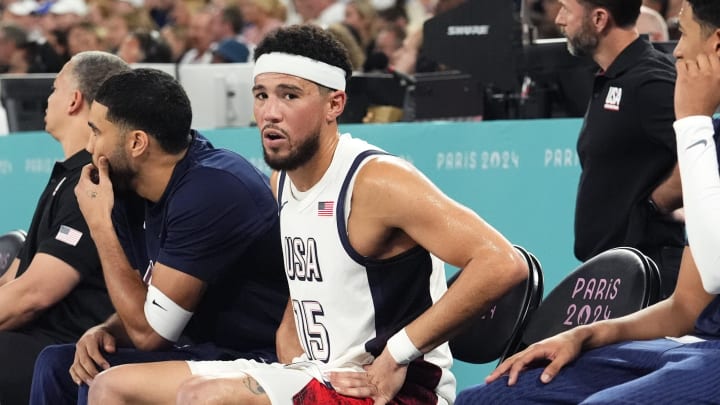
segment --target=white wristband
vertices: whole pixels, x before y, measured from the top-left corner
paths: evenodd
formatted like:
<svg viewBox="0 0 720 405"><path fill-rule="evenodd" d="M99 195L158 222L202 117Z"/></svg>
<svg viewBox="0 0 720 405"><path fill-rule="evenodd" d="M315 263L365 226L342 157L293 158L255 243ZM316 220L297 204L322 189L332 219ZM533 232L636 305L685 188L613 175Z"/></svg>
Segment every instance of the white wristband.
<svg viewBox="0 0 720 405"><path fill-rule="evenodd" d="M386 346L390 354L396 362L401 365L405 365L422 356L422 352L414 346L414 345L407 335L405 328L404 328L398 332L387 341Z"/></svg>

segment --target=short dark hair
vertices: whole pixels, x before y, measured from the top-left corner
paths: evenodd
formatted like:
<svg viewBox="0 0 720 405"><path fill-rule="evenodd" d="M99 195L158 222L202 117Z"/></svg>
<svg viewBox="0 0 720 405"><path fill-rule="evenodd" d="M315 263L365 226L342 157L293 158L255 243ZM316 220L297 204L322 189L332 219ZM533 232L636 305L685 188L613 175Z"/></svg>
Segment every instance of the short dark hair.
<svg viewBox="0 0 720 405"><path fill-rule="evenodd" d="M267 35L257 46L254 52L255 61L264 54L279 52L303 56L340 68L345 72L347 81L353 72L347 49L336 39L331 34L316 26L307 24L308 25L296 25L280 28Z"/></svg>
<svg viewBox="0 0 720 405"><path fill-rule="evenodd" d="M71 58L72 66L72 73L77 83L78 89L83 96L88 105L93 102L100 86L106 79L115 74L128 71L131 69L127 63L117 56L110 53L99 51L87 51L76 54Z"/></svg>
<svg viewBox="0 0 720 405"><path fill-rule="evenodd" d="M709 34L716 29L720 28L720 2L717 0L687 0L691 7L695 21L699 23L704 31Z"/></svg>
<svg viewBox="0 0 720 405"><path fill-rule="evenodd" d="M136 38L138 42L143 55L142 63L172 63L172 52L169 46L160 35L158 31L152 30L150 31L141 29L133 31L130 35Z"/></svg>
<svg viewBox="0 0 720 405"><path fill-rule="evenodd" d="M242 13L239 7L235 5L230 5L223 8L220 12L222 21L226 22L230 24L234 33L238 34L241 33L244 27L244 21Z"/></svg>
<svg viewBox="0 0 720 405"><path fill-rule="evenodd" d="M164 151L174 154L179 153L189 146L191 139L189 135L192 118L192 112L190 102L187 95L180 84L170 74L154 69L139 68L112 76L103 83L98 91L95 101L108 108L106 119L116 125L129 130L142 130L156 139Z"/></svg>
<svg viewBox="0 0 720 405"><path fill-rule="evenodd" d="M597 7L607 9L612 17L616 25L622 28L626 28L632 26L636 23L640 13L640 9L642 4L642 0L577 0L582 4L588 7L595 8Z"/></svg>
<svg viewBox="0 0 720 405"><path fill-rule="evenodd" d="M0 30L5 38L10 41L14 43L16 47L22 47L26 45L29 41L28 34L23 28L13 23L4 22L0 24Z"/></svg>

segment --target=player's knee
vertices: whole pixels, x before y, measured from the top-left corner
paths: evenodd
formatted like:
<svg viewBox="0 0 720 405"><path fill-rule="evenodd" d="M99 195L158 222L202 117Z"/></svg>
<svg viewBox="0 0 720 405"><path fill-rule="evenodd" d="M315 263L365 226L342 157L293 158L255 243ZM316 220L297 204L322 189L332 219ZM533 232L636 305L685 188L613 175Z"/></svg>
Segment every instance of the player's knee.
<svg viewBox="0 0 720 405"><path fill-rule="evenodd" d="M221 378L193 377L186 381L179 387L176 398L176 405L194 405L200 403L207 405L223 405L232 404L255 405L270 405L269 398L256 388L251 390L249 387L259 387L254 379L242 378Z"/></svg>
<svg viewBox="0 0 720 405"><path fill-rule="evenodd" d="M182 383L177 392L176 405L184 405L197 404L202 399L208 405L217 403L219 402L211 400L216 397L216 393L209 395L207 395L213 392L212 383L207 379L203 377L193 377ZM213 402L206 402L209 400Z"/></svg>
<svg viewBox="0 0 720 405"><path fill-rule="evenodd" d="M127 403L122 387L121 379L115 378L112 368L99 374L95 377L90 385L88 393L88 403L108 405Z"/></svg>

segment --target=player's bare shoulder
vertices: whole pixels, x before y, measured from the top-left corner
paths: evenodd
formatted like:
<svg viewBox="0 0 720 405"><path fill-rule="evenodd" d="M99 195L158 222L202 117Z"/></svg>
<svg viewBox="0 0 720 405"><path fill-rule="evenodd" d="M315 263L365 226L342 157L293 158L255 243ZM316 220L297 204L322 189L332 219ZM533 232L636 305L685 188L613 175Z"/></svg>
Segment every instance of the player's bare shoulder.
<svg viewBox="0 0 720 405"><path fill-rule="evenodd" d="M399 157L387 155L382 155L371 159L359 170L356 178L353 193L353 207L358 206L378 208L383 212L396 213L397 210L403 210L403 206L407 204L420 193L424 193L434 188L431 182L410 163Z"/></svg>

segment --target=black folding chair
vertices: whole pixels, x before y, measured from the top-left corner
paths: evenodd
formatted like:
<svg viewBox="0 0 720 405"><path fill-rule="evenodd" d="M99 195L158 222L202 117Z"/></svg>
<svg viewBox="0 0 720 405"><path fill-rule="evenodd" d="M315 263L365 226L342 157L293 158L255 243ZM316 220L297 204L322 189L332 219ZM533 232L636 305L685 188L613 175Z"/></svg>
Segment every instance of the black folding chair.
<svg viewBox="0 0 720 405"><path fill-rule="evenodd" d="M531 344L579 325L586 324L601 320L620 317L637 311L657 301L660 294L659 272L651 259L635 249L629 248L615 248L601 253L581 264L548 293L532 316L522 334L518 345L508 355L523 349Z"/></svg>
<svg viewBox="0 0 720 405"><path fill-rule="evenodd" d="M541 266L537 258L522 247L515 246L528 263L529 277L525 282L521 282L491 306L489 311L476 316L469 321L467 327L458 335L449 341L450 346L453 357L459 360L476 364L487 363L503 357L509 348L517 344L519 333L523 328L529 316L538 307L543 294L543 276ZM456 280L460 272L457 272L448 282L449 286Z"/></svg>
<svg viewBox="0 0 720 405"><path fill-rule="evenodd" d="M1 235L0 236L0 276L6 272L11 265L13 261L20 251L24 244L26 236L26 233L22 230L14 230Z"/></svg>

